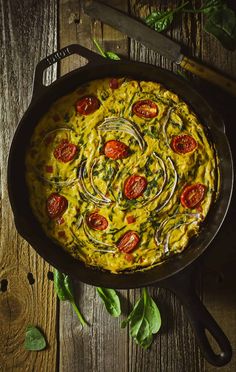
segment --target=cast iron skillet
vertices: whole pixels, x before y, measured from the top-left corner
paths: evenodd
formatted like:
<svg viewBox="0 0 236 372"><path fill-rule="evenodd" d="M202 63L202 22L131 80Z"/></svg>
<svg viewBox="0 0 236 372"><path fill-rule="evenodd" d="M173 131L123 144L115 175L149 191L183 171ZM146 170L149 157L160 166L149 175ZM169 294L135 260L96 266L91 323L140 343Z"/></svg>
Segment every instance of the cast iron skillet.
<svg viewBox="0 0 236 372"><path fill-rule="evenodd" d="M225 217L230 201L233 184L233 169L231 153L223 122L198 93L187 83L170 72L147 64L127 61L111 61L104 58L79 45L70 45L42 60L36 67L32 101L17 128L11 146L8 163L8 190L17 230L45 260L61 271L70 275L76 279L92 285L113 288L133 288L151 285L166 287L176 293L183 303L202 352L208 362L216 366L221 366L229 362L232 355L232 351L229 341L197 296L191 281L192 269L183 270L199 257L206 249L218 231ZM188 248L181 254L168 260L155 268L142 272L116 275L87 267L82 263L72 257L48 238L45 234L31 211L25 179L25 153L34 129L39 120L55 100L75 89L80 85L88 81L109 76L129 76L141 80L158 81L181 96L194 110L208 129L217 149L218 154L221 179L220 195L216 203L212 207L198 237L193 240ZM48 87L43 85L43 72L49 66L74 53L78 54L86 58L88 62L86 66L75 70L57 80ZM220 349L220 355L214 352L206 336L207 329L214 338Z"/></svg>

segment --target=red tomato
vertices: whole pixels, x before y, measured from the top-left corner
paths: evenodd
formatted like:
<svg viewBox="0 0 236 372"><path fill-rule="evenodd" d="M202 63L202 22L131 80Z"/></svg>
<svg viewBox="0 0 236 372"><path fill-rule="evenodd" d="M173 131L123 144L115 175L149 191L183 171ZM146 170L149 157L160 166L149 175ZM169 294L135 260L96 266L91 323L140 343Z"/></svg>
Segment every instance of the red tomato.
<svg viewBox="0 0 236 372"><path fill-rule="evenodd" d="M112 159L114 160L118 159L122 159L128 156L129 154L129 147L125 144L122 142L115 140L109 140L111 141L106 142L104 146L104 153L107 157Z"/></svg>
<svg viewBox="0 0 236 372"><path fill-rule="evenodd" d="M147 186L147 182L146 178L138 175L132 175L128 178L127 178L124 184L124 192L125 196L129 199L135 199L142 195L145 190Z"/></svg>
<svg viewBox="0 0 236 372"><path fill-rule="evenodd" d="M66 163L72 160L75 156L77 152L77 146L71 143L70 143L66 140L62 140L60 144L56 147L53 153L55 158L60 161L64 163Z"/></svg>
<svg viewBox="0 0 236 372"><path fill-rule="evenodd" d="M95 230L104 230L108 227L108 223L107 219L103 216L95 212L96 213L91 213L87 218L87 222L89 227Z"/></svg>
<svg viewBox="0 0 236 372"><path fill-rule="evenodd" d="M100 103L97 97L92 95L91 96L87 96L83 97L76 102L76 111L82 115L88 115L94 112L100 107Z"/></svg>
<svg viewBox="0 0 236 372"><path fill-rule="evenodd" d="M148 99L146 100L140 100L133 104L132 108L132 112L138 116L140 117L149 118L153 118L158 115L158 108L156 104L152 101Z"/></svg>
<svg viewBox="0 0 236 372"><path fill-rule="evenodd" d="M128 224L134 223L136 220L136 218L132 216L127 216L126 219Z"/></svg>
<svg viewBox="0 0 236 372"><path fill-rule="evenodd" d="M55 219L61 217L67 208L68 207L68 203L67 199L63 196L57 193L52 193L48 198L46 203L47 211L48 214L51 219Z"/></svg>
<svg viewBox="0 0 236 372"><path fill-rule="evenodd" d="M117 89L119 87L119 83L117 79L116 78L112 78L109 82L109 87L112 89Z"/></svg>
<svg viewBox="0 0 236 372"><path fill-rule="evenodd" d="M195 209L194 208L198 207L201 202L204 198L206 189L206 186L199 183L191 185L185 187L180 197L181 203L185 208Z"/></svg>
<svg viewBox="0 0 236 372"><path fill-rule="evenodd" d="M129 262L133 262L134 261L134 257L132 253L126 253L125 255L125 259Z"/></svg>
<svg viewBox="0 0 236 372"><path fill-rule="evenodd" d="M179 136L174 136L172 139L171 143L171 147L176 153L183 154L190 152L196 149L197 145L197 143L194 138L189 135L181 135Z"/></svg>
<svg viewBox="0 0 236 372"><path fill-rule="evenodd" d="M125 253L129 253L133 251L137 246L140 240L139 236L138 235L135 231L130 231L132 230L128 231L119 239L119 240L117 244L118 249L122 252Z"/></svg>

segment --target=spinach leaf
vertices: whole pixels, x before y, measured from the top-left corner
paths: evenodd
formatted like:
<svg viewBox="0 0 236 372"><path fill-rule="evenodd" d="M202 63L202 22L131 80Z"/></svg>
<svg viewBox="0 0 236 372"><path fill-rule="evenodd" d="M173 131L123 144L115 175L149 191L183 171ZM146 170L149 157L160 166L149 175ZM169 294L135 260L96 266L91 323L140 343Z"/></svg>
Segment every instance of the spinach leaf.
<svg viewBox="0 0 236 372"><path fill-rule="evenodd" d="M224 47L232 51L236 49L236 12L229 8L224 0L205 0L202 7L198 8L186 8L186 6L189 2L184 3L178 7L174 9L165 11L153 11L145 20L146 24L154 29L159 32L163 31L169 27L173 21L174 15L178 12L187 13L191 13L195 14L200 13L205 14L206 19L205 23L204 30L209 33L216 37L221 43Z"/></svg>
<svg viewBox="0 0 236 372"><path fill-rule="evenodd" d="M205 0L204 3L203 7L200 8L200 11L205 14L209 14L217 10L222 7L222 6L224 2L221 0Z"/></svg>
<svg viewBox="0 0 236 372"><path fill-rule="evenodd" d="M26 330L25 338L24 347L26 350L37 351L43 350L46 346L46 341L44 337L44 336L39 329L34 326L30 325L29 325Z"/></svg>
<svg viewBox="0 0 236 372"><path fill-rule="evenodd" d="M167 11L169 10L165 11L157 11L153 12L148 16L146 17L145 21L147 25L155 29L155 31L160 32L164 31L165 30L170 26L173 21L174 16L172 15L175 14L171 11Z"/></svg>
<svg viewBox="0 0 236 372"><path fill-rule="evenodd" d="M69 301L77 315L80 322L83 327L86 323L75 302L74 298L72 282L69 276L62 273L55 269L54 270L54 287L59 299L62 301Z"/></svg>
<svg viewBox="0 0 236 372"><path fill-rule="evenodd" d="M158 32L161 32L167 29L171 24L173 22L174 16L177 13L186 6L189 2L189 0L178 7L172 10L160 11L155 11L145 18L145 21L147 25L153 28Z"/></svg>
<svg viewBox="0 0 236 372"><path fill-rule="evenodd" d="M226 6L225 6L211 13L210 14L205 24L204 29L209 33L215 36L221 43L224 47L232 51L236 49L236 15L234 11L230 9Z"/></svg>
<svg viewBox="0 0 236 372"><path fill-rule="evenodd" d="M183 12L188 13L193 13L195 14L200 13L209 14L215 10L220 9L218 8L222 7L223 1L221 0L205 0L203 5L202 7L197 9L198 8L184 9Z"/></svg>
<svg viewBox="0 0 236 372"><path fill-rule="evenodd" d="M135 305L132 311L129 315L127 319L123 321L121 327L124 328L130 322L130 335L134 338L135 342L144 348L148 348L151 344L153 339L153 335L159 331L161 324L161 318L160 313L155 302L149 295L146 288L144 288L141 297Z"/></svg>
<svg viewBox="0 0 236 372"><path fill-rule="evenodd" d="M97 292L101 298L104 303L107 310L109 314L115 317L116 317L120 316L121 312L120 301L118 296L115 290L106 288L97 287Z"/></svg>
<svg viewBox="0 0 236 372"><path fill-rule="evenodd" d="M114 60L120 60L120 57L115 53L111 51L109 51L105 52L102 48L101 46L95 38L94 37L93 41L98 50L103 57L106 58Z"/></svg>
<svg viewBox="0 0 236 372"><path fill-rule="evenodd" d="M106 51L108 52L105 52L106 57L113 60L120 60L120 57L115 53L111 51Z"/></svg>

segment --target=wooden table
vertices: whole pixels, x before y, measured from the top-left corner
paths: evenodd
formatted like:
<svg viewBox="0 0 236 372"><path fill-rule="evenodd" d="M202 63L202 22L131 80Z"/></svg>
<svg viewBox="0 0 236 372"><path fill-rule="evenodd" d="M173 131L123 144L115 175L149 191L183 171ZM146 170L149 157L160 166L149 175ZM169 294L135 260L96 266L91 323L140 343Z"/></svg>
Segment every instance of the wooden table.
<svg viewBox="0 0 236 372"><path fill-rule="evenodd" d="M163 289L148 288L150 293L156 301L162 314L163 326L149 350L143 350L135 344L129 336L127 329L120 329L121 322L140 295L140 290L121 291L123 314L118 320L109 316L97 295L94 287L82 284L78 285L76 290L77 302L90 325L82 330L77 318L70 305L58 301L53 289L52 272L53 268L46 262L17 234L8 200L6 174L8 150L17 124L30 102L34 69L38 61L54 51L71 43L79 43L95 51L91 37L97 38L106 50L113 50L121 56L162 66L176 72L177 68L160 56L98 21L92 21L82 12L80 0L21 0L2 0L0 4L1 16L1 142L2 206L0 259L0 371L29 371L44 372L49 371L78 372L154 372L158 371L179 372L212 372L217 370L203 360L196 343L195 338L185 316L183 309L175 296ZM206 305L230 339L234 352L236 347L236 248L234 235L236 199L235 196L222 229L202 260L197 281L200 295ZM211 36L203 31L203 16L183 15L169 34L184 45L189 54L195 56L226 74L236 77L236 53L228 52ZM212 86L194 77L187 75L192 83L224 117L229 138L236 158L235 135L235 100ZM44 332L48 341L47 349L40 352L30 352L23 349L25 330L28 324L38 325ZM129 0L125 1L115 0L108 2L136 16L143 16L149 13L151 7L148 1ZM82 65L85 61L76 55L67 59L59 66L54 66L47 71L46 80L48 84L58 76ZM178 0L168 1L152 1L153 8L163 8L177 5ZM235 353L232 360L222 371L236 372L236 359ZM192 4L199 5L197 0Z"/></svg>

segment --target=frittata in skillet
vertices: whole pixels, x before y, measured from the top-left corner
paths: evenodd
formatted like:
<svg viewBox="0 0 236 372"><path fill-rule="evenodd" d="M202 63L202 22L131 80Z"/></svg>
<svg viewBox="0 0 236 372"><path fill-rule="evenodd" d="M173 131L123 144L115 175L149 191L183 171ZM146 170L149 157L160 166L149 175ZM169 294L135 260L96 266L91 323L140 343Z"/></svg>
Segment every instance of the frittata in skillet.
<svg viewBox="0 0 236 372"><path fill-rule="evenodd" d="M32 209L47 235L74 256L87 264L115 273L133 270L140 270L153 267L172 255L183 251L192 236L197 234L201 223L205 218L216 195L217 168L215 152L200 122L189 106L175 94L156 82L138 81L126 78L109 78L90 82L54 103L35 128L26 157L26 175Z"/></svg>

